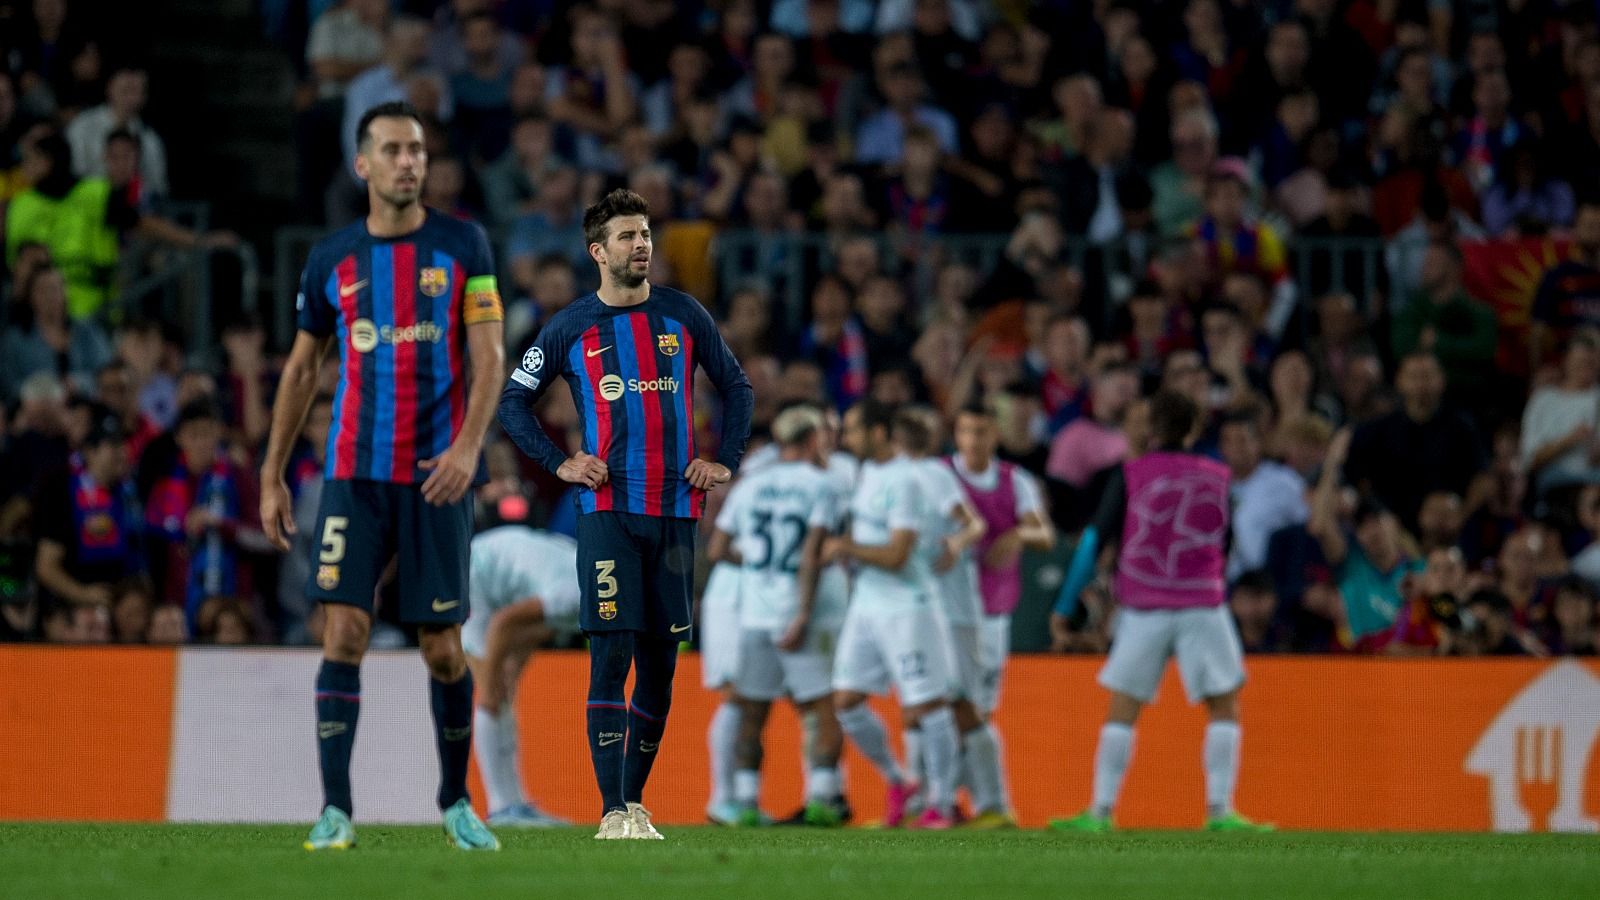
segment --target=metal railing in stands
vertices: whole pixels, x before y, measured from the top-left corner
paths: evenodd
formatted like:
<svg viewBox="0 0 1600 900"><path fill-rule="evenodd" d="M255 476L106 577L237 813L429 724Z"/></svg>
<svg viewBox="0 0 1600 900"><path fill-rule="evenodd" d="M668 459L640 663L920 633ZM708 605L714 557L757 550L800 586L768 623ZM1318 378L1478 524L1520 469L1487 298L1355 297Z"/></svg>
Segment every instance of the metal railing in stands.
<svg viewBox="0 0 1600 900"><path fill-rule="evenodd" d="M239 271L238 302L242 311L255 313L259 305L259 261L253 246L243 241L232 247L176 248L142 238L133 242L121 255L117 283L123 286L107 313L122 320L135 315L151 315L165 322L177 322L183 327L191 362L204 365L220 360L216 337L216 299L214 291L214 255L234 256ZM202 203L165 203L158 210L164 216L197 232L209 231L210 207Z"/></svg>
<svg viewBox="0 0 1600 900"><path fill-rule="evenodd" d="M791 330L801 325L809 299L805 292L818 275L835 267L835 239L822 233L770 234L733 228L717 233L710 250L720 296L751 282L760 283L780 306ZM1352 293L1361 307L1370 311L1372 297L1397 288L1412 288L1426 242L1369 238L1291 237L1286 240L1289 274L1298 287L1301 303L1330 292ZM995 268L1012 236L1008 234L951 234L922 238L879 235L879 258L894 270L906 271L916 296L932 296L938 267L955 260L973 267L983 278ZM1180 240L1124 238L1097 247L1078 235L1066 238L1060 259L1078 269L1094 268L1105 281L1111 300L1105 310L1108 320L1147 264ZM300 270L312 244L326 233L325 228L287 227L276 231L274 253L275 307L271 325L275 344L286 347L294 331L294 302ZM493 240L502 263L505 259L503 234Z"/></svg>

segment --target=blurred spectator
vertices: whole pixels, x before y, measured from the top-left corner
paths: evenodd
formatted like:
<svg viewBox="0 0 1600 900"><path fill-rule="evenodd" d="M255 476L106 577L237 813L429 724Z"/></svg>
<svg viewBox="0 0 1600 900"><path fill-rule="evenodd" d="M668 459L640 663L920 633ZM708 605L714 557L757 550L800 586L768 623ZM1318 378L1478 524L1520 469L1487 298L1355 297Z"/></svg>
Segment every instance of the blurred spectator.
<svg viewBox="0 0 1600 900"><path fill-rule="evenodd" d="M1533 371L1537 372L1554 349L1561 347L1575 329L1586 327L1600 328L1600 197L1585 200L1578 208L1572 233L1571 255L1548 270L1539 283L1532 306L1530 340Z"/></svg>
<svg viewBox="0 0 1600 900"><path fill-rule="evenodd" d="M1472 80L1472 115L1464 123L1455 136L1452 148L1454 156L1475 189L1481 192L1490 185L1508 150L1528 137L1525 127L1511 115L1511 85L1502 69L1474 73Z"/></svg>
<svg viewBox="0 0 1600 900"><path fill-rule="evenodd" d="M570 60L564 65L550 67L547 77L546 95L552 120L572 130L575 138L575 163L586 169L601 168L604 162L603 145L620 129L636 120L639 86L627 67L623 46L610 19L597 7L578 5L570 9Z"/></svg>
<svg viewBox="0 0 1600 900"><path fill-rule="evenodd" d="M447 75L454 75L472 67L475 39L484 39L484 34L474 35L472 23L475 18L488 15L497 27L489 44L493 49L493 62L500 68L513 68L520 64L526 55L525 48L515 34L500 29L498 20L493 17L492 11L496 5L492 0L449 0L449 2L429 5L437 7L428 49L428 60L430 67Z"/></svg>
<svg viewBox="0 0 1600 900"><path fill-rule="evenodd" d="M1091 413L1070 423L1050 441L1049 459L1044 471L1051 478L1064 483L1077 491L1086 489L1096 474L1121 462L1128 452L1128 440L1123 428L1128 409L1139 396L1137 375L1131 367L1123 365L1108 367L1093 378L1089 398Z"/></svg>
<svg viewBox="0 0 1600 900"><path fill-rule="evenodd" d="M153 589L145 577L141 575L121 581L114 590L114 602L111 608L114 639L119 643L144 643L149 630L155 605Z"/></svg>
<svg viewBox="0 0 1600 900"><path fill-rule="evenodd" d="M1395 513L1407 528L1414 530L1422 499L1433 490L1445 490L1464 495L1473 478L1485 468L1485 456L1478 430L1459 412L1443 407L1444 375L1437 358L1420 350L1402 359L1395 381L1403 404L1400 409L1358 428L1350 451L1346 475L1352 483L1373 495Z"/></svg>
<svg viewBox="0 0 1600 900"><path fill-rule="evenodd" d="M16 398L24 381L38 372L50 372L69 382L79 391L87 391L93 384L95 372L111 359L111 347L99 326L90 321L72 321L67 314L67 285L61 272L53 268L34 269L11 309L11 322L0 336L0 394L9 400Z"/></svg>
<svg viewBox="0 0 1600 900"><path fill-rule="evenodd" d="M1573 223L1575 200L1571 186L1542 164L1539 148L1530 139L1518 143L1503 154L1494 182L1485 193L1483 203L1483 225L1489 235L1504 236L1514 232L1526 235L1539 235L1552 228L1565 228Z"/></svg>
<svg viewBox="0 0 1600 900"><path fill-rule="evenodd" d="M1229 598L1229 605L1243 650L1248 653L1282 653L1291 651L1291 642L1285 624L1278 614L1278 598L1275 586L1269 574L1263 571L1256 570L1244 573L1232 581Z"/></svg>
<svg viewBox="0 0 1600 900"><path fill-rule="evenodd" d="M1538 388L1529 400L1523 416L1521 435L1521 457L1540 494L1565 485L1600 481L1600 393L1600 333L1587 328L1573 335L1567 347L1562 365L1560 381Z"/></svg>
<svg viewBox="0 0 1600 900"><path fill-rule="evenodd" d="M1208 275L1212 284L1220 286L1223 276L1236 271L1254 273L1275 290L1292 296L1293 284L1287 277L1287 257L1281 238L1271 226L1246 215L1251 175L1242 160L1228 159L1217 162L1206 183L1205 206L1206 215L1196 224L1193 232L1206 258Z"/></svg>
<svg viewBox="0 0 1600 900"><path fill-rule="evenodd" d="M1108 244L1124 231L1117 185L1129 165L1134 135L1134 118L1125 110L1107 109L1100 111L1081 128L1081 153L1065 161L1057 172L1058 191L1061 195L1061 219L1063 227L1070 233L1084 235L1091 244Z"/></svg>
<svg viewBox="0 0 1600 900"><path fill-rule="evenodd" d="M1390 655L1447 655L1457 650L1456 636L1462 622L1461 602L1467 582L1463 557L1456 548L1440 548L1425 554L1426 564L1420 575L1412 578L1403 586L1406 596L1405 605L1396 620L1394 628L1381 649Z"/></svg>
<svg viewBox="0 0 1600 900"><path fill-rule="evenodd" d="M6 210L6 264L14 265L19 245L31 241L45 245L68 281L68 312L75 320L95 314L107 298L118 257L117 233L107 226L105 212L110 189L105 179L77 179L72 172L70 147L61 135L49 132L24 148L23 175L34 187L15 196Z"/></svg>
<svg viewBox="0 0 1600 900"><path fill-rule="evenodd" d="M425 71L423 67L427 60L428 22L416 18L400 17L390 21L385 35L382 62L364 71L348 84L340 134L344 155L344 176L348 186L354 184L354 163L358 147L357 125L366 111L384 102L409 99L409 87L413 77ZM447 122L451 118L452 106L449 94L440 89L437 105L419 107L423 113ZM330 221L342 221L340 217L330 217Z"/></svg>
<svg viewBox="0 0 1600 900"><path fill-rule="evenodd" d="M253 643L253 630L248 609L237 599L223 598L216 601L216 605L210 616L209 627L202 633L210 638L210 642L217 645L226 645L237 646Z"/></svg>
<svg viewBox="0 0 1600 900"><path fill-rule="evenodd" d="M1508 601L1507 610L1517 628L1542 628L1549 618L1553 585L1540 576L1540 558L1549 548L1545 531L1538 526L1525 526L1512 533L1502 546L1496 560L1495 590Z"/></svg>
<svg viewBox="0 0 1600 900"><path fill-rule="evenodd" d="M155 645L171 645L184 643L188 640L189 630L182 607L158 603L153 612L145 638L146 642Z"/></svg>
<svg viewBox="0 0 1600 900"><path fill-rule="evenodd" d="M1553 656L1593 656L1600 652L1595 629L1596 609L1595 589L1588 583L1576 577L1562 580L1556 589L1551 617L1543 633L1542 642Z"/></svg>
<svg viewBox="0 0 1600 900"><path fill-rule="evenodd" d="M1050 318L1045 328L1043 363L1039 389L1052 434L1083 414L1088 400L1089 357L1091 334L1086 322L1079 316L1059 314Z"/></svg>
<svg viewBox="0 0 1600 900"><path fill-rule="evenodd" d="M582 227L582 208L579 202L579 175L575 169L565 166L547 170L540 180L534 211L519 218L513 223L506 250L515 284L531 290L534 268L538 259L551 254L561 254L577 272L589 274L588 281L598 278L593 261L589 257Z"/></svg>
<svg viewBox="0 0 1600 900"><path fill-rule="evenodd" d="M1389 274L1382 261L1370 256L1363 250L1382 238L1378 223L1359 209L1361 186L1348 173L1335 173L1327 182L1326 200L1323 213L1300 229L1297 235L1302 241L1303 253L1309 254L1307 289L1311 297L1322 297L1334 291L1344 292L1365 291L1369 279L1379 296L1370 298L1375 303L1388 294ZM1342 248L1333 242L1346 243Z"/></svg>
<svg viewBox="0 0 1600 900"><path fill-rule="evenodd" d="M825 274L817 283L811 297L811 323L801 334L798 349L800 357L813 361L825 374L828 395L836 408L846 409L866 394L869 384L869 362L865 337L860 327L851 316L852 302L850 290L841 278Z"/></svg>
<svg viewBox="0 0 1600 900"><path fill-rule="evenodd" d="M857 314L866 348L870 370L875 374L888 370L904 369L910 365L914 331L909 327L905 294L897 281L886 276L878 276L869 280L857 297Z"/></svg>
<svg viewBox="0 0 1600 900"><path fill-rule="evenodd" d="M1088 73L1076 73L1056 80L1052 92L1054 106L1052 117L1033 122L1030 129L1039 142L1043 161L1055 164L1059 164L1080 154L1086 142L1085 134L1102 107L1102 94L1099 82Z"/></svg>
<svg viewBox="0 0 1600 900"><path fill-rule="evenodd" d="M1309 527L1333 573L1342 601L1342 626L1337 638L1346 649L1391 629L1404 603L1403 585L1408 577L1424 568L1420 562L1407 554L1402 544L1400 520L1380 503L1366 499L1356 507L1353 517L1353 534L1346 531L1340 517L1339 473L1352 449L1352 433L1347 427L1335 436L1316 492Z"/></svg>
<svg viewBox="0 0 1600 900"><path fill-rule="evenodd" d="M1171 127L1172 159L1157 166L1151 173L1150 184L1153 194L1152 208L1159 231L1165 237L1177 237L1184 234L1204 213L1206 188L1218 152L1218 126L1215 118L1208 110L1200 109L1184 113L1174 119Z"/></svg>
<svg viewBox="0 0 1600 900"><path fill-rule="evenodd" d="M549 120L541 116L533 115L519 119L511 130L509 148L495 160L481 169L479 177L486 211L491 221L501 225L511 223L521 215L534 213L539 184L548 173L561 167L562 163L554 151L553 128Z"/></svg>
<svg viewBox="0 0 1600 900"><path fill-rule="evenodd" d="M78 453L73 456L66 471L43 482L33 509L38 542L34 571L49 605L94 606L109 610L116 601L115 585L146 570L139 511L133 483L128 477L128 456L121 424L114 416L98 413Z"/></svg>
<svg viewBox="0 0 1600 900"><path fill-rule="evenodd" d="M1398 359L1418 352L1433 354L1443 367L1451 390L1468 391L1485 385L1497 350L1498 324L1492 309L1466 292L1463 284L1461 251L1452 241L1434 240L1424 253L1419 289L1395 318L1392 330L1393 351Z"/></svg>
<svg viewBox="0 0 1600 900"><path fill-rule="evenodd" d="M140 117L147 100L148 76L142 68L124 68L113 72L106 86L106 102L85 111L72 119L65 132L72 149L73 170L79 177L106 176L105 146L108 138L114 131L125 131L137 139L139 151L138 179L140 192L147 197L165 197L169 192L165 147L161 138Z"/></svg>
<svg viewBox="0 0 1600 900"><path fill-rule="evenodd" d="M1425 497L1419 511L1418 518L1417 542L1422 553L1427 554L1440 549L1457 548L1461 540L1464 523L1464 510L1462 497L1449 491L1435 491Z"/></svg>
<svg viewBox="0 0 1600 900"><path fill-rule="evenodd" d="M9 53L9 68L18 74L19 93L26 108L40 116L52 116L60 111L64 118L98 100L101 75L101 49L97 37L83 16L69 17L67 0L35 0L27 6L32 15L20 14L11 18L17 27L16 33L8 36L5 43Z"/></svg>
<svg viewBox="0 0 1600 900"><path fill-rule="evenodd" d="M1310 515L1305 496L1307 487L1300 475L1283 464L1265 459L1258 412L1248 411L1231 415L1223 421L1219 441L1222 459L1230 469L1231 544L1225 574L1230 583L1251 571L1262 569L1267 563L1268 543L1273 533L1285 528L1306 523Z"/></svg>
<svg viewBox="0 0 1600 900"><path fill-rule="evenodd" d="M1528 648L1519 638L1521 633L1513 621L1511 603L1501 592L1490 589L1475 591L1468 599L1467 609L1477 626L1463 640L1463 655L1518 656L1529 654Z"/></svg>
<svg viewBox="0 0 1600 900"><path fill-rule="evenodd" d="M343 0L329 7L313 23L307 44L305 58L315 80L318 97L324 99L342 98L350 82L363 72L379 62L384 50L384 37L388 24L390 4L385 0Z"/></svg>
<svg viewBox="0 0 1600 900"><path fill-rule="evenodd" d="M925 90L923 81L915 66L909 63L899 63L890 66L878 84L885 107L865 120L856 134L855 161L865 165L892 165L902 161L905 136L913 125L919 124L932 131L943 153L959 153L959 131L955 120L947 111L924 100Z"/></svg>
<svg viewBox="0 0 1600 900"><path fill-rule="evenodd" d="M449 92L454 104L453 127L458 150L474 160L490 160L498 158L508 146L511 109L510 92L513 73L519 60L509 58L503 53L502 30L494 15L486 10L465 15L457 23L465 65L459 69L441 68L449 74Z"/></svg>
<svg viewBox="0 0 1600 900"><path fill-rule="evenodd" d="M255 529L248 517L247 500L253 500L253 486L247 483L246 476L223 452L224 429L220 411L210 401L200 400L184 406L174 432L178 453L172 468L153 485L147 505L146 520L156 558L154 570L163 602L183 605L192 627L207 598L237 595L249 588L241 582L239 559L241 533Z"/></svg>

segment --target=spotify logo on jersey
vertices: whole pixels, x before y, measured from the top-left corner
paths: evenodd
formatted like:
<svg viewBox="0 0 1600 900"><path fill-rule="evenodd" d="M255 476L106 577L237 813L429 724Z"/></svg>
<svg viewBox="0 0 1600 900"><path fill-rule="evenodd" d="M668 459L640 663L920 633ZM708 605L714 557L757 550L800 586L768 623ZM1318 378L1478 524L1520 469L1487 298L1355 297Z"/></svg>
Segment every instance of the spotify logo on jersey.
<svg viewBox="0 0 1600 900"><path fill-rule="evenodd" d="M350 341L353 348L359 353L368 353L375 349L378 343L378 336L377 329L371 320L363 318L353 321L350 330Z"/></svg>
<svg viewBox="0 0 1600 900"><path fill-rule="evenodd" d="M625 392L624 381L617 375L611 374L603 377L599 382L599 392L606 401L615 401L621 398Z"/></svg>

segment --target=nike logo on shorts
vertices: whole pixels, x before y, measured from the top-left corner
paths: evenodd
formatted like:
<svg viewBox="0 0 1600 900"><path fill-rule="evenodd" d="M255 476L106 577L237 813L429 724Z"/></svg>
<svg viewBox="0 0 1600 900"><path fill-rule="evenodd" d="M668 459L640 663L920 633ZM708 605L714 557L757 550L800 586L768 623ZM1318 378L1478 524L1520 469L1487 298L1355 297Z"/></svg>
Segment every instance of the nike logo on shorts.
<svg viewBox="0 0 1600 900"><path fill-rule="evenodd" d="M671 633L675 634L684 632L689 630L692 626L688 625L679 626L674 625L669 628Z"/></svg>
<svg viewBox="0 0 1600 900"><path fill-rule="evenodd" d="M460 601L458 600L453 600L446 602L436 597L432 602L432 610L436 613L444 613L458 606Z"/></svg>

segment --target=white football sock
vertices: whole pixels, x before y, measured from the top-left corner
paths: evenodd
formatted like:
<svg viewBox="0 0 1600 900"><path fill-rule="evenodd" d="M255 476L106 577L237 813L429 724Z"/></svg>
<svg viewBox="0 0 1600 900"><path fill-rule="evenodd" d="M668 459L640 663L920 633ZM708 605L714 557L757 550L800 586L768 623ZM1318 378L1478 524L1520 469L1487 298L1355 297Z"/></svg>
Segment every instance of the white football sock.
<svg viewBox="0 0 1600 900"><path fill-rule="evenodd" d="M949 815L953 807L960 757L960 744L953 711L946 706L920 717L919 726L923 734L923 748L926 764L926 794L928 807Z"/></svg>
<svg viewBox="0 0 1600 900"><path fill-rule="evenodd" d="M905 755L905 765L908 778L920 784L925 783L926 771L925 760L923 754L923 735L919 726L913 725L905 728L902 733L902 739Z"/></svg>
<svg viewBox="0 0 1600 900"><path fill-rule="evenodd" d="M753 770L739 769L734 774L734 794L735 800L740 806L751 807L758 806L761 782L761 775L759 770Z"/></svg>
<svg viewBox="0 0 1600 900"><path fill-rule="evenodd" d="M905 784L907 774L893 756L889 744L887 731L882 721L872 709L864 703L838 713L838 720L843 731L857 748L880 772L888 781Z"/></svg>
<svg viewBox="0 0 1600 900"><path fill-rule="evenodd" d="M1131 726L1125 724L1107 722L1101 729L1094 762L1093 793L1093 813L1102 816L1110 816L1115 806L1132 753L1133 733Z"/></svg>
<svg viewBox="0 0 1600 900"><path fill-rule="evenodd" d="M830 767L816 767L809 770L806 777L806 797L808 802L817 801L830 801L841 795L841 781L838 769Z"/></svg>
<svg viewBox="0 0 1600 900"><path fill-rule="evenodd" d="M734 801L735 790L733 782L735 746L737 741L741 715L739 707L732 702L724 701L717 709L712 718L708 732L708 742L710 762L712 791L709 804L713 808L726 805Z"/></svg>
<svg viewBox="0 0 1600 900"><path fill-rule="evenodd" d="M962 737L962 764L963 779L971 794L975 813L1005 813L1006 809L998 754L1000 749L995 745L993 733L987 726L980 726L965 733Z"/></svg>
<svg viewBox="0 0 1600 900"><path fill-rule="evenodd" d="M985 726L995 753L995 771L998 781L999 799L1000 809L1005 812L1009 812L1012 807L1010 798L1009 783L1005 760L1004 746L1000 732L994 723L990 720Z"/></svg>
<svg viewBox="0 0 1600 900"><path fill-rule="evenodd" d="M517 722L510 703L501 706L500 714L494 714L481 707L474 708L474 750L487 794L488 806L492 813L527 802L523 789L518 764L517 737Z"/></svg>
<svg viewBox="0 0 1600 900"><path fill-rule="evenodd" d="M1233 796L1238 773L1241 730L1238 723L1230 721L1212 721L1205 730L1203 749L1207 810L1208 816L1213 818L1225 815L1233 811Z"/></svg>

